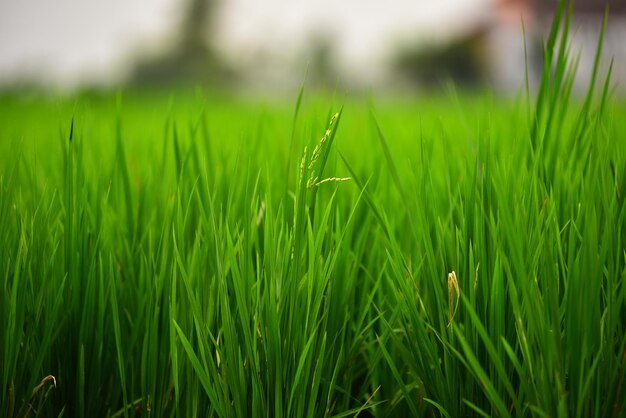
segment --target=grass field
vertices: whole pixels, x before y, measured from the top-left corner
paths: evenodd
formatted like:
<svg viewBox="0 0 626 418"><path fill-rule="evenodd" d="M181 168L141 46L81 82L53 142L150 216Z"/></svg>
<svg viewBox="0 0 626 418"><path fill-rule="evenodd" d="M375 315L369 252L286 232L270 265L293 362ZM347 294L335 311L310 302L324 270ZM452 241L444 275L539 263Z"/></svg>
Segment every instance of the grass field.
<svg viewBox="0 0 626 418"><path fill-rule="evenodd" d="M570 97L574 68L558 39L567 39L568 21L557 19L554 34L546 43L547 66L538 92L511 100L454 92L411 100L370 100L303 92L292 101L246 101L202 92L93 94L69 98L2 96L0 111L0 415L10 417L126 417L151 416L280 417L425 416L623 417L626 409L624 380L626 369L626 107L611 97L604 73L595 75L588 95Z"/></svg>

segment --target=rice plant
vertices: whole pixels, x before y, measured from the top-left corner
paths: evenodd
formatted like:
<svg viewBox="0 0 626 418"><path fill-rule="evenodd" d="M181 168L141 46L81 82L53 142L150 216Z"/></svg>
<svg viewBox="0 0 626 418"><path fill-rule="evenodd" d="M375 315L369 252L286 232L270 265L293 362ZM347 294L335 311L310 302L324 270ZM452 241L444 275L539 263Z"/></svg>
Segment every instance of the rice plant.
<svg viewBox="0 0 626 418"><path fill-rule="evenodd" d="M0 101L0 281L0 414L9 417L129 417L133 416L290 417L462 417L466 416L621 417L626 409L624 382L626 366L626 203L625 105L611 96L610 74L600 74L601 39L589 90L580 98L571 90L577 65L568 48L572 8L561 2L544 49L545 64L539 89L532 97L526 91L516 100L452 93L427 100L366 102L348 96L343 103L301 89L294 106L280 103L264 106L231 98L180 91L173 97L147 92L28 101L6 95Z"/></svg>

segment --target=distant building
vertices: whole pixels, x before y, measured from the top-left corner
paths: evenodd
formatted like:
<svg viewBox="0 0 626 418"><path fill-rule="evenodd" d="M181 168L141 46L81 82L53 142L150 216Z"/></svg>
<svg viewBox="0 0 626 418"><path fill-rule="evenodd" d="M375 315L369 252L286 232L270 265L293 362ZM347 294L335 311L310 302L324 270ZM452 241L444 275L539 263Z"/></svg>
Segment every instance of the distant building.
<svg viewBox="0 0 626 418"><path fill-rule="evenodd" d="M575 0L573 3L574 12L580 15L603 15L606 8L608 6L612 15L617 14L622 14L626 13L626 3L622 0ZM555 9L559 2L558 0L528 0L524 1L518 1L530 5L535 11L552 13Z"/></svg>
<svg viewBox="0 0 626 418"><path fill-rule="evenodd" d="M518 89L526 74L526 57L528 58L529 80L532 85L537 84L543 60L541 43L548 35L552 19L558 0L497 0L492 14L486 26L489 26L487 39L489 80L498 88L505 91L514 91ZM576 90L584 90L591 76L597 44L606 7L609 7L608 25L603 46L603 59L599 76L603 78L606 74L610 60L615 60L612 79L623 93L626 89L626 0L576 0L573 4L573 16L569 41L571 46L570 51L573 57L580 53L580 60L575 85ZM522 21L525 29L526 55L522 35Z"/></svg>

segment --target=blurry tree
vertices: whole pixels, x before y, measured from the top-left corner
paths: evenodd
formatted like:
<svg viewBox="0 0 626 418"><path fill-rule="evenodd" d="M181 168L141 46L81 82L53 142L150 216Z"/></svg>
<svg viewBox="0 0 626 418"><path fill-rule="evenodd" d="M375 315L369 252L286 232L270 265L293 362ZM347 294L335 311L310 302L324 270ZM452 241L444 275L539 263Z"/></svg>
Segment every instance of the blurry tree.
<svg viewBox="0 0 626 418"><path fill-rule="evenodd" d="M140 86L150 86L158 84L196 84L215 85L220 84L232 77L232 73L227 69L210 42L211 36L215 26L215 12L218 5L218 0L188 0L186 11L178 29L177 40L171 48L156 56L146 57L140 59L135 68L131 83Z"/></svg>
<svg viewBox="0 0 626 418"><path fill-rule="evenodd" d="M337 83L338 77L334 64L336 59L334 55L334 45L332 37L324 33L316 33L310 37L307 47L306 55L307 69L307 81L312 85L317 87L332 88L334 83Z"/></svg>
<svg viewBox="0 0 626 418"><path fill-rule="evenodd" d="M436 86L443 82L452 81L460 85L469 86L480 84L484 81L486 68L484 45L484 32L480 29L473 33L444 45L434 45L412 46L399 49L396 53L392 65L396 73L407 81L425 87Z"/></svg>

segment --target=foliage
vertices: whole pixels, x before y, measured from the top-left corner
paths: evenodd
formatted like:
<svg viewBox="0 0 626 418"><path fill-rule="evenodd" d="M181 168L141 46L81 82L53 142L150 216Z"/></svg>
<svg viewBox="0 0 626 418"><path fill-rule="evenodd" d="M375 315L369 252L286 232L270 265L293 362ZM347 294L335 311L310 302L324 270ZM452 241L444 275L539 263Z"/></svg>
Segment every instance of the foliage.
<svg viewBox="0 0 626 418"><path fill-rule="evenodd" d="M484 95L470 98L451 91L448 96L367 104L347 98L341 107L326 96L298 97L295 109L280 103L261 105L195 92L169 98L151 93L30 101L5 96L0 103L0 153L0 412L5 416L214 416L218 417L429 416L580 416L619 417L625 409L624 378L626 363L626 203L626 157L624 107L608 98L609 85L595 71L588 95L579 102L570 95L575 63L567 54L568 11L562 6L557 12L553 35L545 44L546 69L534 106L526 95L512 104Z"/></svg>

